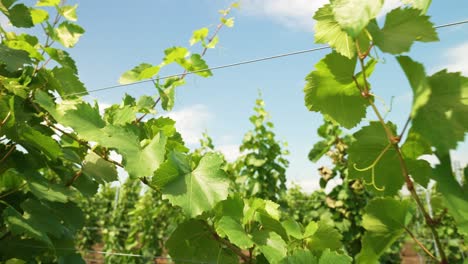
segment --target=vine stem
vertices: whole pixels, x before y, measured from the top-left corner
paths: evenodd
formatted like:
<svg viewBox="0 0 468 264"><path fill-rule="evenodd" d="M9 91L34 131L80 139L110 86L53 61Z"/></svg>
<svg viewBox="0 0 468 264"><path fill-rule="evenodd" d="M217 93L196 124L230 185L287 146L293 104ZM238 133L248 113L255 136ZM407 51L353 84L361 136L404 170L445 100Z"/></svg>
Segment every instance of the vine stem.
<svg viewBox="0 0 468 264"><path fill-rule="evenodd" d="M60 128L52 122L50 120L47 115L44 115L44 120L48 126L52 129L57 131L77 142L81 145L92 151L103 159L113 164L122 168L124 167L122 164L109 158L96 150L89 146L89 142L82 140ZM39 114L42 112L40 108L31 100L31 104Z"/></svg>
<svg viewBox="0 0 468 264"><path fill-rule="evenodd" d="M26 184L27 183L24 183L22 184L16 188L11 190L10 191L5 193L1 195L0 194L0 199L2 199L7 196L12 194L22 189Z"/></svg>
<svg viewBox="0 0 468 264"><path fill-rule="evenodd" d="M44 56L45 52L45 48L47 48L53 45L55 41L53 39L50 43L48 42L52 39L51 38L49 34L48 35L43 24L41 24L41 25L43 29L46 33L46 38L45 42L44 47L41 53L41 56ZM45 67L50 60L52 58L49 58L46 62L45 61L41 67L40 66L39 68L40 61L37 62L33 71L32 76L34 76L38 71L41 68L41 69ZM55 17L51 27L54 28L60 21L61 16L59 11L57 9L57 13ZM62 0L59 4L60 6L64 6L66 4L66 0Z"/></svg>
<svg viewBox="0 0 468 264"><path fill-rule="evenodd" d="M212 234L215 240L224 245L237 255L246 263L251 263L251 257L248 256L243 253L242 250L237 247L229 242L229 241L219 236L217 233L213 232Z"/></svg>
<svg viewBox="0 0 468 264"><path fill-rule="evenodd" d="M434 237L435 242L440 254L441 261L439 262L442 264L447 264L448 262L443 248L439 237L434 225L435 223L434 221L428 213L425 208L416 192L412 179L410 178L408 169L398 144L401 138L398 136L393 135L389 127L387 126L378 109L374 103L371 96L367 96L370 94L364 94L363 97L367 99L378 119L384 129L386 134L389 141L393 146L397 154L402 172L403 176L404 176L406 185L417 205L423 214L427 225L428 225ZM367 82L367 78L365 74L365 66L364 61L367 55L363 54L359 51L359 47L357 44L358 56L361 67L361 71L363 72L364 84L368 89ZM405 125L406 130L407 125Z"/></svg>
<svg viewBox="0 0 468 264"><path fill-rule="evenodd" d="M75 175L65 184L66 187L70 187L82 174L82 170L78 170L80 171L77 171Z"/></svg>
<svg viewBox="0 0 468 264"><path fill-rule="evenodd" d="M85 147L89 150L93 151L95 153L103 159L113 164L122 168L123 168L123 165L120 163L107 157L101 153L94 149L92 149L88 142L80 139L58 127L50 123L50 121L47 121L50 127L62 133L62 134L67 136L75 141L76 141L81 145Z"/></svg>
<svg viewBox="0 0 468 264"><path fill-rule="evenodd" d="M206 53L208 49L208 44L210 44L218 34L224 25L224 23L220 22L217 26L215 31L212 36L208 39L208 43L203 49L201 54L201 58L203 58ZM133 123L140 123L148 114L149 113L144 113L143 115L136 119ZM179 78L179 80L182 80L187 76L188 72L186 69ZM230 12L232 8L230 6L226 11L221 20L223 20ZM152 106L151 108L154 109L160 101L162 97L158 97L158 98ZM155 79L152 79L153 83L155 83Z"/></svg>
<svg viewBox="0 0 468 264"><path fill-rule="evenodd" d="M4 118L0 124L0 128L4 126L3 125L7 122L11 115L11 111L9 111L5 118Z"/></svg>
<svg viewBox="0 0 468 264"><path fill-rule="evenodd" d="M405 230L410 236L414 241L414 242L418 244L425 253L430 256L433 260L438 261L438 259L422 244L408 228L404 227Z"/></svg>
<svg viewBox="0 0 468 264"><path fill-rule="evenodd" d="M12 154L12 153L16 148L16 144L14 144L3 157L0 161L0 164L4 162L8 157L8 156Z"/></svg>

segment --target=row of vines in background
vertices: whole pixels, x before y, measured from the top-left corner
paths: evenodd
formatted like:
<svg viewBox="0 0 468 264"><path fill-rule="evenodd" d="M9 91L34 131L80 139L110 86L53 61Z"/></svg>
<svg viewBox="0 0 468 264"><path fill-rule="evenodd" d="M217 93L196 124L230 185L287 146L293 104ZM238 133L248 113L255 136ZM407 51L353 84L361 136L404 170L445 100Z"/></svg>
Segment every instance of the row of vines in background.
<svg viewBox="0 0 468 264"><path fill-rule="evenodd" d="M262 162L258 163L253 162L268 156L277 156L283 165L271 166L283 172L288 163L284 155L288 152L274 138L273 123L267 119L268 115L264 108L264 100L257 99L255 109L256 114L250 117L254 130L258 131L257 137L252 137L253 131L247 132L241 148L245 153L233 162L226 162L226 170L233 179L238 179L232 191L248 193L252 196L260 197L264 195L257 186L266 186L270 184L277 187L276 191L269 194L281 194L273 197L281 206L282 214L290 216L299 223L305 225L313 221L321 221L338 230L347 253L352 256L358 254L361 249L361 240L365 230L362 226L362 218L365 206L373 196L359 180L347 181L347 151L349 144L353 141L353 137L344 133L335 122L326 118L317 132L322 139L314 145L309 155L310 162L318 162L325 157L332 161L331 167L321 166L317 172L320 176L320 184L323 189L334 180L340 179L330 192L318 191L310 193L298 186L293 186L287 189L284 182L268 182L270 178L255 178L259 174L254 168L265 169ZM111 252L123 252L140 255L139 258L109 255L106 260L116 263L143 263L156 257L168 257L164 244L177 224L183 220L182 213L165 201L156 193L148 191L142 193L142 184L129 178L121 187L105 187L99 193L83 206L87 215L86 228L81 232L80 239L83 249ZM466 258L465 254L468 249L464 242L463 236L458 233L453 218L442 212L446 209L438 193L433 192L430 203L436 215L440 215L442 223L441 230L444 238L448 245L450 263L461 263ZM409 237L403 237L397 241L383 255L380 260L383 264L399 262L406 244L410 246L417 254L419 259L425 254L416 248ZM430 250L435 248L429 229L425 228L420 214L416 214L416 219L410 224L417 234L427 242ZM215 151L215 146L211 138L205 133L200 145L194 152L201 156L210 151ZM247 149L254 138L258 141L267 138L260 147ZM103 258L101 254L91 253L86 254L89 259L99 261ZM421 199L425 199L425 191L421 188ZM255 154L255 161L251 158Z"/></svg>
<svg viewBox="0 0 468 264"><path fill-rule="evenodd" d="M256 102L255 115L249 118L255 128L247 133L241 146L244 155L231 164L215 151L210 137L202 141L202 148L193 152L186 146L172 119L161 115L174 107L177 88L184 85L187 74L193 73L201 77L213 76L203 56L217 46L220 29L234 26L231 10L238 7L237 2L221 12L219 24L212 32L207 28L196 29L189 41L191 48L177 46L166 49L159 63L142 63L122 75L119 82L124 84L152 79L156 94L137 98L127 95L101 113L98 102L90 103L81 97L88 92L79 79L75 62L63 48L73 48L85 30L77 24L76 6L57 0L39 0L34 7L11 0L0 0L0 11L18 28L42 28L45 38L0 29L0 127L1 131L0 160L0 261L8 263L83 263L85 258L104 258L109 263L141 263L159 261L182 263L200 262L205 263L373 263L396 260L401 243L412 243L426 258L438 263L460 262L465 256L452 245L464 250L463 238L468 232L468 205L466 176L460 183L454 175L449 152L462 142L468 128L468 79L460 74L442 71L427 77L423 66L405 55L396 57L414 93L413 105L407 123L401 128L383 118L375 100L378 82L371 86L368 80L379 61L371 55L373 50L395 55L407 52L415 41L426 42L438 40L437 32L425 13L431 1L404 0L405 5L388 12L382 28L375 19L382 8L384 0L333 0L315 12L315 42L329 44L333 51L317 63L306 79L305 104L308 109L323 114L325 122L317 131L323 139L314 146L309 156L313 162L327 154L334 166L320 168L320 185L324 187L337 180L342 182L328 194L318 192L307 195L295 189L286 191L285 172L288 165L284 145L277 140L261 99ZM168 65L177 65L185 72L177 77L159 78ZM441 162L434 168L419 157L433 153ZM118 170L127 172L129 178L118 188L111 183L118 180ZM418 191L420 187L431 189L433 200L426 202ZM353 135L345 135L341 129L359 126ZM401 196L399 192L405 185L411 196ZM114 254L119 252L131 252L137 256ZM378 120L362 124L365 117Z"/></svg>

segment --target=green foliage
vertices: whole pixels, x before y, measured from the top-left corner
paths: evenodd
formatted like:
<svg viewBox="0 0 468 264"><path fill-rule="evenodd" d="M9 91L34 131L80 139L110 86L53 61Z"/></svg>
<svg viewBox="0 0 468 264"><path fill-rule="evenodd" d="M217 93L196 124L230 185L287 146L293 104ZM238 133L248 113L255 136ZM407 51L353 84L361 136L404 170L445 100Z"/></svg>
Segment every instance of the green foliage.
<svg viewBox="0 0 468 264"><path fill-rule="evenodd" d="M370 20L374 19L379 13L383 5L384 1L382 0L332 0L331 3L334 16L340 27L349 34L350 37L355 38L360 34L362 30L366 27Z"/></svg>
<svg viewBox="0 0 468 264"><path fill-rule="evenodd" d="M412 217L410 207L409 201L400 201L390 198L379 198L372 201L366 208L366 212L363 217L362 224L367 231L362 240L362 251L357 255L356 259L358 263L374 263L378 261L379 257L384 251L388 247L398 238L401 236Z"/></svg>
<svg viewBox="0 0 468 264"><path fill-rule="evenodd" d="M86 91L77 76L75 64L65 51L51 47L56 40L65 40L64 36L51 36L52 32L61 28L57 21L48 21L49 14L60 13L61 5L42 1L37 6L54 5L52 9L29 8L23 4L14 4L14 1L2 1L0 5L1 10L15 27L31 27L42 22L49 40L44 44L40 43L36 37L25 33L18 34L1 30L2 43L0 47L2 70L0 80L0 132L2 139L0 147L0 209L2 217L0 224L0 234L1 262L6 262L10 259L28 262L60 262L83 263L80 256L74 252L74 234L84 226L84 217L77 205L80 196L92 193L71 185L80 177L89 185L97 184L96 180L107 180L112 177L108 172L116 169L104 160L93 157L73 139L73 135L66 135L55 121L34 102L34 93L58 92L60 94ZM98 171L86 172L92 176L83 177L82 165L86 164L100 169L107 167L106 178ZM50 59L59 61L68 66L57 66L51 70L45 68ZM48 58L45 50L49 50L52 55ZM63 247L72 249L62 251ZM80 27L74 24L74 29Z"/></svg>
<svg viewBox="0 0 468 264"><path fill-rule="evenodd" d="M189 161L186 157L182 156L177 157L175 162L169 161L172 167L177 173L170 175L170 177L174 179L164 180L169 182L163 186L158 185L163 194L163 198L168 199L172 204L180 206L187 216L194 217L206 211L212 210L216 203L227 198L229 184L225 172L221 170L222 158L218 155L211 153L207 153L200 161L198 165L192 172ZM166 178L169 176L164 175L159 175L158 170L155 174L156 178L162 177Z"/></svg>
<svg viewBox="0 0 468 264"><path fill-rule="evenodd" d="M349 59L337 53L331 53L315 65L315 70L308 75L306 79L307 83L304 89L306 105L309 110L320 112L325 115L329 116L346 128L351 128L357 125L366 114L366 109L370 104L362 99L361 92L356 87L355 80L361 83L362 77L362 73L354 77L356 63L356 59ZM366 70L366 76L370 76L373 70L376 61L371 61ZM330 105L330 101L337 102ZM346 111L342 111L345 107Z"/></svg>
<svg viewBox="0 0 468 264"><path fill-rule="evenodd" d="M395 125L385 120L374 100L378 96L367 80L378 62L370 55L373 49L377 48L386 53L399 54L409 51L415 41L424 42L438 41L438 36L433 25L425 14L431 1L403 1L407 6L394 9L386 15L384 25L381 29L375 19L384 1L360 1L336 0L319 9L314 17L317 21L315 34L317 42L329 44L334 50L319 62L306 78L305 105L309 110L320 112L347 129L360 124L370 106L377 120L358 128L353 136L355 140L349 145L347 167L348 175L344 176L344 181L366 184L369 192L385 197L372 199L367 208L361 225L367 230L362 239L362 249L356 259L357 263L378 263L381 255L405 232L416 240L408 227L412 205L406 200L401 202L393 198L405 185L416 205L424 216L424 220L434 239L439 254L436 258L424 247L425 252L440 263L449 263L443 244L437 230L439 223L428 213L416 191L415 183L427 187L430 179L436 181L438 191L446 202L445 206L455 221L461 233L466 233L466 209L468 197L462 186L456 181L452 171L449 151L455 149L468 130L466 126L468 106L461 100L467 92L466 77L443 70L431 76L426 76L424 67L407 56L397 57L414 93L410 116L402 131L398 131ZM332 141L322 140L315 145L309 156L314 162L329 151ZM433 169L427 162L418 160L423 154L437 154L440 164ZM322 184L334 176L332 171L321 168ZM360 68L356 74L356 59ZM414 242L422 247L420 242Z"/></svg>
<svg viewBox="0 0 468 264"><path fill-rule="evenodd" d="M0 10L14 27L42 28L46 36L43 44L35 36L0 30L0 176L0 261L7 263L84 263L80 253L89 253L90 248L108 252L133 252L143 258L105 254L108 263L145 263L155 261L155 256L169 257L177 263L199 262L238 263L352 263L351 254L357 263L376 263L405 232L416 240L411 231L414 212L421 211L425 224L420 233L430 233L436 244L438 262L458 261L460 257L450 255L454 242L441 240L440 232L460 241L468 232L466 182L459 183L454 174L449 153L463 140L468 128L468 105L462 101L468 92L467 78L444 70L427 77L422 65L405 56L397 57L415 95L408 123L398 135L396 126L384 120L374 102L376 95L368 80L378 61L368 55L375 48L394 55L408 51L415 41L426 42L439 40L434 28L425 13L431 1L403 1L412 7L398 8L387 14L383 29L375 21L384 1L334 0L317 11L316 42L330 44L335 50L320 61L306 79L305 102L308 109L322 113L328 119L319 129L321 139L308 155L313 162L326 155L332 159L334 168L319 168L322 188L336 177L344 182L327 194L320 192L307 196L294 189L285 200L285 172L288 165L282 145L277 141L262 100L258 99L251 119L254 129L246 134L241 149L245 155L234 164L228 164L219 153L213 153L214 146L208 136L202 143L202 148L192 152L186 147L171 118L156 117L158 103L164 111L174 108L175 89L185 83L184 78L189 72L204 77L213 76L202 56L219 41L217 33L222 26L233 27L234 19L228 16L235 3L221 12L220 25L211 37L206 27L194 32L189 44L201 43L202 51L194 54L186 47L167 48L159 64L143 63L124 73L119 80L124 84L152 79L157 95L137 98L125 95L120 104L111 105L102 115L98 106L83 100L87 89L79 79L76 64L67 52L57 47L73 48L85 31L77 23L76 7L57 0L40 0L34 8L9 0L2 0ZM416 191L415 184L429 186L429 178L436 183L436 197L441 197L435 212L448 211L447 215L436 216L429 213ZM353 129L365 118L369 105L378 120L357 128L353 137L343 135L340 126ZM185 71L182 75L159 80L158 75L169 64L176 64ZM130 175L120 187L111 187L110 182L117 180L117 166ZM421 155L435 153L441 163L434 168L419 159ZM415 202L395 197L404 183ZM46 67L51 60L56 61L55 68ZM245 183L238 189L234 180Z"/></svg>
<svg viewBox="0 0 468 264"><path fill-rule="evenodd" d="M328 4L318 9L314 16L316 23L314 28L315 34L315 42L318 43L328 44L332 47L339 53L347 58L352 59L356 51L354 40L340 27L338 23L334 17L332 7Z"/></svg>
<svg viewBox="0 0 468 264"><path fill-rule="evenodd" d="M383 28L379 29L375 21L369 24L369 30L372 35L375 45L380 48L383 52L387 52L393 54L399 54L410 50L410 48L414 41L429 42L439 40L433 25L429 20L429 17L424 15L419 15L422 11L412 8L399 8L393 10L387 14L385 23Z"/></svg>
<svg viewBox="0 0 468 264"><path fill-rule="evenodd" d="M274 126L272 122L268 121L269 116L264 107L265 103L262 99L257 99L254 109L256 114L251 116L249 120L255 128L245 134L240 150L244 155L238 159L238 177L237 181L241 186L247 197L253 196L274 201L278 201L284 193L286 188L286 169L289 163L284 157L288 152L282 149L282 144L275 139L275 135L272 130Z"/></svg>

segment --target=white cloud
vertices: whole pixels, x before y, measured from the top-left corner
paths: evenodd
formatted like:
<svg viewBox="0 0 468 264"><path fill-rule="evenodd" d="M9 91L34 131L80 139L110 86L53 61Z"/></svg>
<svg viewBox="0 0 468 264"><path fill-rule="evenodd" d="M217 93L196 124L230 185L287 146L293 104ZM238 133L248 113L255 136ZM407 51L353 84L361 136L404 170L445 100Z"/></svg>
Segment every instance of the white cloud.
<svg viewBox="0 0 468 264"><path fill-rule="evenodd" d="M239 145L233 144L229 144L231 145L221 145L217 147L216 146L216 150L221 152L225 157L227 161L232 162L236 160L240 155L241 154L239 150Z"/></svg>
<svg viewBox="0 0 468 264"><path fill-rule="evenodd" d="M242 0L242 9L249 15L268 17L279 22L279 23L291 28L308 31L313 31L314 21L312 17L317 10L330 1L328 0ZM379 17L382 16L392 9L402 4L399 0L386 0Z"/></svg>
<svg viewBox="0 0 468 264"><path fill-rule="evenodd" d="M242 3L242 9L246 11L246 14L260 16L269 17L289 27L296 28L301 30L312 31L314 23L312 17L316 10L329 1L327 0L317 0L313 1L309 0L244 0Z"/></svg>
<svg viewBox="0 0 468 264"><path fill-rule="evenodd" d="M465 42L448 50L446 54L445 55L447 62L443 68L447 68L451 71L461 71L464 75L468 75L468 42Z"/></svg>
<svg viewBox="0 0 468 264"><path fill-rule="evenodd" d="M167 116L171 118L176 121L176 127L177 131L181 134L184 140L187 144L192 145L198 144L202 136L203 131L205 131L208 123L214 116L208 109L205 105L197 104L167 114Z"/></svg>

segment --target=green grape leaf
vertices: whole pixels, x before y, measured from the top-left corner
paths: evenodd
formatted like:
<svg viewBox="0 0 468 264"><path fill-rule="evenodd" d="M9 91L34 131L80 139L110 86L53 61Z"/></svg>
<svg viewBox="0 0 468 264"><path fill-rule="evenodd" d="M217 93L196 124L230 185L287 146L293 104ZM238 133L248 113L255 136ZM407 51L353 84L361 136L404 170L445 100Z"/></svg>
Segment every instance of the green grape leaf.
<svg viewBox="0 0 468 264"><path fill-rule="evenodd" d="M163 65L166 65L175 62L180 63L184 61L186 57L190 55L190 53L187 48L181 47L173 47L169 48L164 51L165 55L164 59L163 60Z"/></svg>
<svg viewBox="0 0 468 264"><path fill-rule="evenodd" d="M303 237L311 237L316 232L318 228L318 224L315 222L311 221L306 227L304 231L304 233Z"/></svg>
<svg viewBox="0 0 468 264"><path fill-rule="evenodd" d="M350 59L355 58L356 51L356 47L353 39L341 28L337 22L334 17L332 8L330 4L328 4L318 9L313 18L317 21L314 26L315 38L315 42L318 43L329 44L333 48L340 54Z"/></svg>
<svg viewBox="0 0 468 264"><path fill-rule="evenodd" d="M401 236L412 217L410 204L409 200L400 201L392 198L378 198L371 201L367 206L363 217L362 224L366 231L362 239L362 248L356 259L358 263L378 263L378 259L393 242Z"/></svg>
<svg viewBox="0 0 468 264"><path fill-rule="evenodd" d="M9 230L14 234L19 235L24 234L39 241L45 242L48 246L52 247L52 242L45 232L37 228L29 219L25 219L21 214L12 207L8 206L3 212L2 216Z"/></svg>
<svg viewBox="0 0 468 264"><path fill-rule="evenodd" d="M133 146L128 148L120 147L121 139L108 145L116 146L115 147L123 157L124 165L125 168L131 177L138 178L152 175L164 160L165 151L165 147L167 142L167 138L164 134L160 133L149 140L145 140L147 141L144 147L140 147L135 153L133 153L135 150ZM111 130L107 133L110 135L114 135L113 133L118 131Z"/></svg>
<svg viewBox="0 0 468 264"><path fill-rule="evenodd" d="M74 181L73 186L80 192L86 196L92 196L96 194L98 190L99 186L99 184L88 176L84 174L79 177Z"/></svg>
<svg viewBox="0 0 468 264"><path fill-rule="evenodd" d="M407 137L405 142L404 143L401 148L402 153L405 158L413 159L417 159L421 156L427 154L432 154L432 151L431 146L428 142L412 129L410 129L410 130Z"/></svg>
<svg viewBox="0 0 468 264"><path fill-rule="evenodd" d="M57 6L59 5L61 0L38 0L38 3L37 1L36 6Z"/></svg>
<svg viewBox="0 0 468 264"><path fill-rule="evenodd" d="M426 14L429 7L432 1L433 0L403 0L401 1L405 4L408 4L412 6L414 8L420 9L421 10L421 14Z"/></svg>
<svg viewBox="0 0 468 264"><path fill-rule="evenodd" d="M336 229L322 221L317 223L319 225L311 225L313 226L307 228L304 236L308 248L313 251L322 251L326 249L337 250L343 246L341 242L342 236ZM316 231L312 233L311 227ZM317 229L312 227L319 226Z"/></svg>
<svg viewBox="0 0 468 264"><path fill-rule="evenodd" d="M407 159L406 162L410 176L414 179L415 182L426 188L427 188L430 179L433 178L432 174L432 168L430 164L426 161L424 160L415 160Z"/></svg>
<svg viewBox="0 0 468 264"><path fill-rule="evenodd" d="M314 144L313 148L311 150L308 155L309 160L313 162L316 162L331 149L332 145L328 140L323 140Z"/></svg>
<svg viewBox="0 0 468 264"><path fill-rule="evenodd" d="M238 263L239 261L236 255L235 255L227 249L223 248L220 243L213 238L213 231L209 228L208 224L200 220L191 219L178 225L165 244L171 257L175 259L186 260L207 263L222 263L231 264Z"/></svg>
<svg viewBox="0 0 468 264"><path fill-rule="evenodd" d="M453 174L454 170L451 165L452 164L449 153L445 154L437 153L437 156L440 162L436 167L434 171L434 178L437 182L437 191L442 194L450 214L455 220L457 228L465 237L468 236L468 192L462 188Z"/></svg>
<svg viewBox="0 0 468 264"><path fill-rule="evenodd" d="M344 254L340 254L334 251L330 251L329 249L326 249L322 254L319 260L318 264L349 264L353 263L353 259L350 257Z"/></svg>
<svg viewBox="0 0 468 264"><path fill-rule="evenodd" d="M243 220L244 212L243 213L244 207L244 201L239 194L236 194L235 196L229 197L225 200L218 203L215 209L215 211L217 218L221 218L225 216L240 221Z"/></svg>
<svg viewBox="0 0 468 264"><path fill-rule="evenodd" d="M198 75L204 77L208 77L212 76L212 72L208 69L208 65L206 63L202 58L200 54L192 54L190 58L191 59L186 60L186 63L182 64L181 64L186 70L190 72L194 72Z"/></svg>
<svg viewBox="0 0 468 264"><path fill-rule="evenodd" d="M279 205L269 200L266 200L258 198L254 198L249 201L244 212L243 224L245 225L255 220L255 215L256 217L258 213L261 213L271 218L279 221L280 216L280 212L278 209Z"/></svg>
<svg viewBox="0 0 468 264"><path fill-rule="evenodd" d="M288 236L291 237L298 239L302 239L303 238L303 234L302 227L299 223L291 219L287 219L281 223Z"/></svg>
<svg viewBox="0 0 468 264"><path fill-rule="evenodd" d="M24 177L17 170L13 168L9 168L0 174L0 194L9 190L18 188L24 181Z"/></svg>
<svg viewBox="0 0 468 264"><path fill-rule="evenodd" d="M48 203L49 208L53 211L55 215L59 217L64 224L65 224L67 228L73 232L79 231L85 224L85 216L83 212L80 207L76 204L72 202L66 203Z"/></svg>
<svg viewBox="0 0 468 264"><path fill-rule="evenodd" d="M154 175L152 178L152 185L157 187L162 188L171 182L180 177L180 175L184 175L191 172L191 168L189 163L188 163L185 155L181 153L177 152L170 152L167 158L159 167L154 173Z"/></svg>
<svg viewBox="0 0 468 264"><path fill-rule="evenodd" d="M281 236L283 240L287 240L288 239L288 235L285 229L280 221L271 216L270 215L269 213L264 210L259 210L256 216L257 216L258 222L262 225L263 229L264 230L268 231L272 231Z"/></svg>
<svg viewBox="0 0 468 264"><path fill-rule="evenodd" d="M468 78L459 75L461 73L449 73L443 70L427 78L431 90L431 94L429 99L425 105L421 106L413 119L412 125L412 130L420 135L424 139L429 142L440 152L444 153L451 149L456 149L457 143L464 140L465 133L468 129L468 106L463 96L468 93ZM431 125L431 129L427 129L428 125Z"/></svg>
<svg viewBox="0 0 468 264"><path fill-rule="evenodd" d="M70 48L76 45L76 44L79 40L82 34L83 35L85 31L83 28L76 24L66 21L60 24L55 30L54 38L58 41L65 47Z"/></svg>
<svg viewBox="0 0 468 264"><path fill-rule="evenodd" d="M184 166L177 167L181 173L178 178L165 185L162 189L163 197L169 200L172 204L180 206L186 215L193 217L211 209L220 201L226 199L228 195L229 182L226 173L221 168L224 159L219 155L214 153L207 153L200 161L196 169L190 172L181 168L190 168L189 162L186 158L183 162Z"/></svg>
<svg viewBox="0 0 468 264"><path fill-rule="evenodd" d="M126 124L133 123L131 122L135 121L136 115L138 110L133 107L128 105L122 106L114 105L106 109L105 112L106 116L105 117L108 122L114 125L119 125L123 126Z"/></svg>
<svg viewBox="0 0 468 264"><path fill-rule="evenodd" d="M318 261L316 256L310 251L302 250L303 249L295 251L292 255L290 255L283 259L278 263L281 264L318 264Z"/></svg>
<svg viewBox="0 0 468 264"><path fill-rule="evenodd" d="M404 178L401 172L400 164L397 152L390 144L383 127L379 122L371 122L369 125L364 127L353 135L356 141L351 144L348 150L349 159L348 163L349 179L363 179L369 189L374 190L377 194L392 195L396 195L404 183ZM391 123L386 123L393 134L396 135L396 127Z"/></svg>
<svg viewBox="0 0 468 264"><path fill-rule="evenodd" d="M64 263L71 264L86 264L85 260L83 258L80 253L75 253L65 252L68 254L64 256L60 256L58 259L58 263L61 264L66 264Z"/></svg>
<svg viewBox="0 0 468 264"><path fill-rule="evenodd" d="M48 48L44 48L44 49L49 56L58 63L64 67L72 69L73 73L77 75L78 72L75 61L70 57L69 53L63 50L47 47Z"/></svg>
<svg viewBox="0 0 468 264"><path fill-rule="evenodd" d="M121 84L127 84L131 83L150 78L159 73L160 67L161 66L154 66L148 63L141 63L141 64L126 72L122 74L119 80L120 85Z"/></svg>
<svg viewBox="0 0 468 264"><path fill-rule="evenodd" d="M41 23L45 21L49 18L49 15L47 11L40 9L30 9L30 12L33 24L36 25Z"/></svg>
<svg viewBox="0 0 468 264"><path fill-rule="evenodd" d="M369 21L375 18L379 13L383 5L384 0L332 0L331 3L333 11L334 16L336 20L343 30L345 30L351 37L356 38L367 25Z"/></svg>
<svg viewBox="0 0 468 264"><path fill-rule="evenodd" d="M284 240L277 234L273 232L263 231L265 230L259 230L261 231L256 231L252 233L253 240L257 246L266 258L270 263L277 263L285 257L287 253L287 246Z"/></svg>
<svg viewBox="0 0 468 264"><path fill-rule="evenodd" d="M4 43L9 47L13 49L19 50L23 50L29 53L30 58L34 58L41 61L45 59L44 58L39 51L34 48L31 44L26 41L22 40L11 40L13 41L8 41Z"/></svg>
<svg viewBox="0 0 468 264"><path fill-rule="evenodd" d="M74 73L73 69L66 67L55 67L52 71L53 75L60 84L57 91L60 95L64 96L77 93L81 95L87 94L87 91L83 83L79 80L78 76Z"/></svg>
<svg viewBox="0 0 468 264"><path fill-rule="evenodd" d="M231 217L227 216L223 216L222 218L218 220L215 224L216 230L217 233L224 236L225 235L227 236L230 242L236 245L240 248L245 250L252 247L254 243L242 226L240 222Z"/></svg>
<svg viewBox="0 0 468 264"><path fill-rule="evenodd" d="M74 191L64 186L49 182L45 179L37 175L27 176L27 185L30 191L38 198L42 200L45 200L53 202L66 203L69 201L69 198L72 198L74 194Z"/></svg>
<svg viewBox="0 0 468 264"><path fill-rule="evenodd" d="M27 28L33 27L34 25L30 10L29 9L26 5L22 4L16 4L8 10L8 14L6 14L8 17L12 25L16 27Z"/></svg>
<svg viewBox="0 0 468 264"><path fill-rule="evenodd" d="M59 11L60 11L61 15L65 18L70 21L77 21L77 17L76 10L78 6L78 5L71 6L69 5L65 5L67 6L62 6Z"/></svg>
<svg viewBox="0 0 468 264"><path fill-rule="evenodd" d="M12 49L2 44L0 44L0 64L2 64L6 66L6 70L10 71L8 72L13 72L23 67L23 65L32 63L32 62L27 52L26 52L22 50L18 50Z"/></svg>
<svg viewBox="0 0 468 264"><path fill-rule="evenodd" d="M175 89L180 86L185 84L185 79L182 79L178 77L173 77L175 78L170 78L166 79L165 83L162 85L157 82L154 83L159 93L159 95L161 99L162 104L162 108L167 111L171 111L174 106L175 98Z"/></svg>
<svg viewBox="0 0 468 264"><path fill-rule="evenodd" d="M150 139L146 139L140 142L138 135L130 129L105 123L100 116L97 105L93 107L87 103L78 101L65 100L56 108L48 95L41 91L36 91L35 97L37 103L45 109L61 124L73 128L80 138L90 141L96 142L105 147L114 149L123 156L123 164L126 170L132 178L138 178L152 175L163 161L167 139L163 134L159 134Z"/></svg>
<svg viewBox="0 0 468 264"><path fill-rule="evenodd" d="M59 157L63 155L62 149L54 139L49 136L43 134L38 130L33 128L26 125L18 125L16 129L19 137L19 139L26 149L27 148L32 147L40 151L45 155L53 160L55 160Z"/></svg>
<svg viewBox="0 0 468 264"><path fill-rule="evenodd" d="M413 8L398 8L391 11L387 14L385 23L383 28L380 30L375 22L370 24L368 28L373 37L375 44L384 52L394 54L398 54L409 51L414 41L429 42L439 40L433 24L429 21L429 17L424 15L420 15L421 11Z"/></svg>
<svg viewBox="0 0 468 264"><path fill-rule="evenodd" d="M105 160L93 152L89 152L86 156L82 168L82 172L87 175L91 177L98 182L103 184L109 182L116 181L118 178L117 171L115 165Z"/></svg>
<svg viewBox="0 0 468 264"><path fill-rule="evenodd" d="M413 99L411 115L413 119L419 109L427 103L429 99L431 94L431 90L428 83L423 65L414 61L410 57L404 56L398 56L397 60L405 73L413 91Z"/></svg>
<svg viewBox="0 0 468 264"><path fill-rule="evenodd" d="M36 228L56 238L59 238L67 232L67 229L62 224L60 218L56 216L52 210L38 201L39 200L28 199L21 204L21 208L27 213L28 217L28 221Z"/></svg>
<svg viewBox="0 0 468 264"><path fill-rule="evenodd" d="M327 56L315 65L315 70L310 73L306 78L306 85L304 89L305 97L305 104L310 111L316 111L329 116L338 123L347 128L351 128L358 124L366 114L366 109L368 105L368 101L362 97L360 92L353 78L356 64L356 59L349 59L334 52ZM366 67L366 76L370 76L374 68L376 62L372 59ZM361 74L357 74L356 78L358 82L362 82Z"/></svg>
<svg viewBox="0 0 468 264"><path fill-rule="evenodd" d="M204 42L205 38L208 36L209 32L208 28L205 27L194 31L190 40L190 42L189 40L191 46L199 42Z"/></svg>

